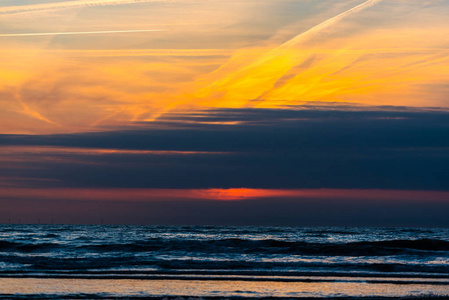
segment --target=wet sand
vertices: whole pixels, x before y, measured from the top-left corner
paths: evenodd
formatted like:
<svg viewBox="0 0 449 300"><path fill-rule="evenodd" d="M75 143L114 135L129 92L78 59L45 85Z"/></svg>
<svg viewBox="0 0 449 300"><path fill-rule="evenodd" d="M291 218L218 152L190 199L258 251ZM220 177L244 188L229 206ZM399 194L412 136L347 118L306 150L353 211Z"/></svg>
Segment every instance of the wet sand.
<svg viewBox="0 0 449 300"><path fill-rule="evenodd" d="M46 278L0 278L0 297L9 298L59 299L64 298L160 298L168 297L225 298L315 298L382 299L413 297L436 298L449 297L449 283L438 281L415 283L397 281L386 282L384 277L380 281L373 280L340 278L326 281L318 280L288 281L266 281L222 280L160 279L90 279Z"/></svg>

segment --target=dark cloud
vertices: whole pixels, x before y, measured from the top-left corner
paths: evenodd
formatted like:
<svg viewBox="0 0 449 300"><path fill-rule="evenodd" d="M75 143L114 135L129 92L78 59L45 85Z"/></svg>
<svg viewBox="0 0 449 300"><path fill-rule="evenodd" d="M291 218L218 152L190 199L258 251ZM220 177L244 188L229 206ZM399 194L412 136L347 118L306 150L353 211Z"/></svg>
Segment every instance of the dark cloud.
<svg viewBox="0 0 449 300"><path fill-rule="evenodd" d="M0 135L0 146L47 146L139 150L161 150L219 152L227 153L168 154L128 153L115 153L96 155L87 153L65 152L49 154L37 151L26 154L26 162L20 154L8 154L17 159L9 162L7 156L0 172L0 177L14 177L51 179L51 181L38 181L39 186L94 187L186 188L235 187L270 188L364 188L430 190L449 190L449 112L438 110L415 110L403 108L378 107L371 110L333 106L325 109L310 107L302 110L236 109L219 110L186 115L168 115L157 123L139 124L130 129L95 133L35 136L15 135ZM223 125L216 122L238 122L237 125ZM30 185L37 185L36 181L30 181Z"/></svg>

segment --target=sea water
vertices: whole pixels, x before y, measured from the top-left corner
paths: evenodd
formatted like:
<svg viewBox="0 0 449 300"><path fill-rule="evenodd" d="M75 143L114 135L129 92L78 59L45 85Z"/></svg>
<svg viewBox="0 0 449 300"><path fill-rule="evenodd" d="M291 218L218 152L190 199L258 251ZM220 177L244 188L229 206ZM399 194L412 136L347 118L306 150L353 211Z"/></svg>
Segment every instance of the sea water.
<svg viewBox="0 0 449 300"><path fill-rule="evenodd" d="M253 298L270 297L292 298L311 297L393 297L416 296L435 297L449 295L449 229L433 228L352 228L330 227L323 228L271 227L170 226L57 225L0 225L0 296L22 298L55 298L186 297Z"/></svg>

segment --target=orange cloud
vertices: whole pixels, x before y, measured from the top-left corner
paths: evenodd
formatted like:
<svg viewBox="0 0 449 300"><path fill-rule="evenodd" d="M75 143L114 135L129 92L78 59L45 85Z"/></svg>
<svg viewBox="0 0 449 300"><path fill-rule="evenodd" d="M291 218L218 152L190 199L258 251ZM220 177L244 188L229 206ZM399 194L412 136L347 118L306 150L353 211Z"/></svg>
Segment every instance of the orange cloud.
<svg viewBox="0 0 449 300"><path fill-rule="evenodd" d="M98 148L65 147L47 146L4 146L0 148L0 155L1 153L0 162L6 155L26 155L34 153L54 155L55 154L101 155L112 155L117 154L121 155L126 154L142 154L165 155L184 155L207 154L226 154L229 152L207 151L189 151L167 150L146 150L120 149Z"/></svg>

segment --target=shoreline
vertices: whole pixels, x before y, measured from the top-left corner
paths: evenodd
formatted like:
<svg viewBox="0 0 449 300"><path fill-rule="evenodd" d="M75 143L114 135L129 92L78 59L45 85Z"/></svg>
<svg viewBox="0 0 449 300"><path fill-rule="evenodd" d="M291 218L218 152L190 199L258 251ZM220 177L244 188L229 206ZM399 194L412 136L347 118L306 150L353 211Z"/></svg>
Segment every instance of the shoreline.
<svg viewBox="0 0 449 300"><path fill-rule="evenodd" d="M409 283L396 282L338 281L305 281L301 282L269 281L222 280L172 279L149 279L145 280L133 279L112 279L24 278L0 278L0 297L11 299L29 298L50 299L62 299L66 298L75 299L156 299L185 297L189 298L216 299L324 299L417 299L421 297L427 299L449 299L449 283L443 284L430 284L425 282Z"/></svg>
<svg viewBox="0 0 449 300"><path fill-rule="evenodd" d="M237 275L211 275L189 274L151 274L145 275L141 274L133 275L129 274L125 275L120 275L114 274L110 275L80 274L52 274L37 273L33 274L0 274L0 280L9 278L20 279L65 279L100 280L163 280L202 281L237 281L260 282L288 282L309 283L313 282L317 283L322 282L343 282L383 284L415 284L438 285L449 285L449 277L438 278L432 277L410 277L388 276L330 276L326 275L304 276L277 276Z"/></svg>

